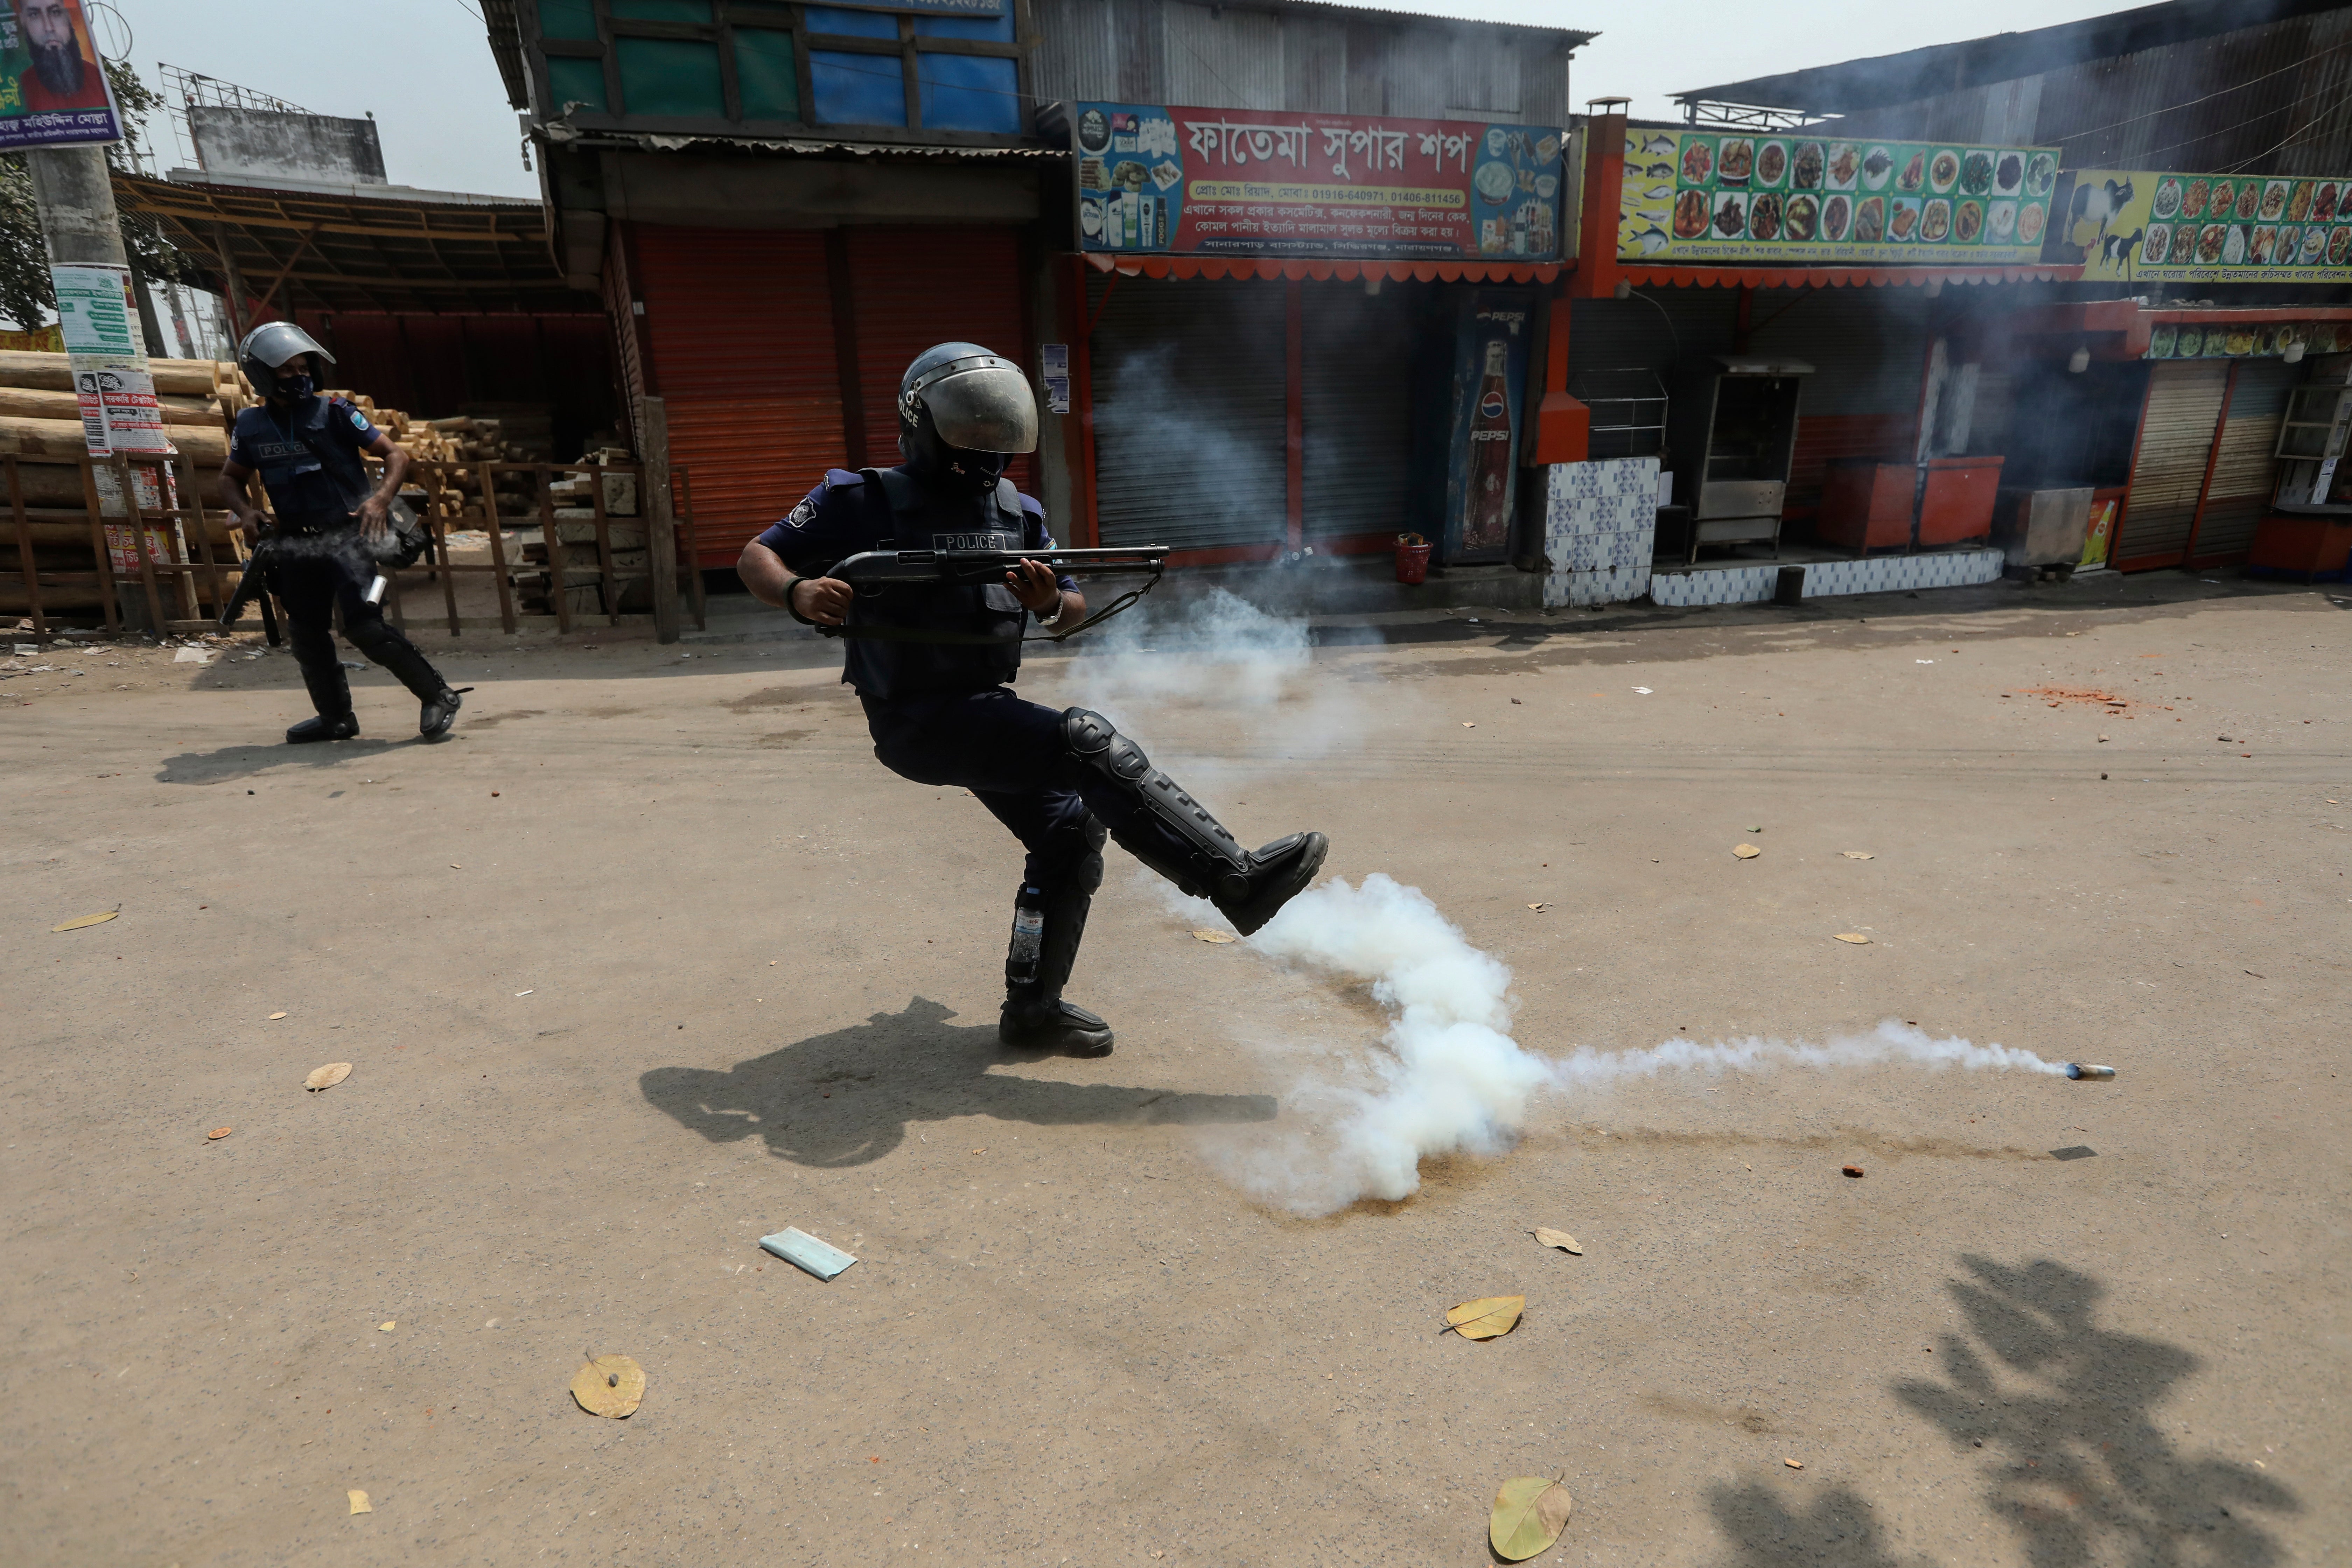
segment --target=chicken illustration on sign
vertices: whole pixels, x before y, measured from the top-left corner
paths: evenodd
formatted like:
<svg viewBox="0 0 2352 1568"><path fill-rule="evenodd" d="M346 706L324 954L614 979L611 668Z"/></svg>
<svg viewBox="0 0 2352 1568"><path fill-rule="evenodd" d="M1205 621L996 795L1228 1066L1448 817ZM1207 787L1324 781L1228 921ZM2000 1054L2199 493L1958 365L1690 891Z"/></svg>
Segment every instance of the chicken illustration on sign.
<svg viewBox="0 0 2352 1568"><path fill-rule="evenodd" d="M2334 283L2352 282L2352 178L2092 170L2062 174L2055 208L2065 219L2052 226L2042 258L2083 267L2084 280Z"/></svg>

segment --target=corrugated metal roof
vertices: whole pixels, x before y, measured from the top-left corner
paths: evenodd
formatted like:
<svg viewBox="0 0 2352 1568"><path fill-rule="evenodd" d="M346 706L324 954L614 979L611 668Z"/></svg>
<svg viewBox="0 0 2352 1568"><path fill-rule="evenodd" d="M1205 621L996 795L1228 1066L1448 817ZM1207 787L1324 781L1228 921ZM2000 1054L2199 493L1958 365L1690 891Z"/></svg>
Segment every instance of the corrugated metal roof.
<svg viewBox="0 0 2352 1568"><path fill-rule="evenodd" d="M712 151L772 153L805 155L891 156L925 163L1010 159L1023 161L1066 161L1071 154L1062 147L966 145L951 143L845 141L822 136L776 139L579 130L552 121L539 127L539 133L552 144L576 148L660 152Z"/></svg>
<svg viewBox="0 0 2352 1568"><path fill-rule="evenodd" d="M2343 0L2172 0L2030 32L2010 33L1688 90L1675 95L1680 102L1717 102L1835 114L1915 101L1972 88L2340 8Z"/></svg>
<svg viewBox="0 0 2352 1568"><path fill-rule="evenodd" d="M520 32L515 0L481 0L480 9L489 45L509 97L509 106L519 110L528 108L529 100L520 43Z"/></svg>

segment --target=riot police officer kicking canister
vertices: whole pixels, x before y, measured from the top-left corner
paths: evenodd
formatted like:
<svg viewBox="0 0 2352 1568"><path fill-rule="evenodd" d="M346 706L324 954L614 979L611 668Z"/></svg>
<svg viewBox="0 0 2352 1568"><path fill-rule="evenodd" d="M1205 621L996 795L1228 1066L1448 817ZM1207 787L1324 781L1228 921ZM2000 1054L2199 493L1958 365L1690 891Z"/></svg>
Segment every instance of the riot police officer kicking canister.
<svg viewBox="0 0 2352 1568"><path fill-rule="evenodd" d="M1098 1056L1112 1049L1113 1031L1101 1017L1061 999L1103 871L1107 835L1190 896L1210 898L1242 932L1254 932L1314 879L1328 847L1322 833L1294 833L1250 852L1101 715L1077 707L1061 712L1022 700L1012 690L1027 617L1047 630L1085 621L1086 604L1074 581L1031 559L996 584L897 585L869 595L824 574L847 556L871 550L1053 551L1041 505L1003 477L1011 456L1035 449L1036 403L1019 366L974 344L950 342L925 351L904 373L898 403L901 468L831 471L787 516L744 548L739 571L752 594L811 626L840 626L847 644L844 679L858 691L879 762L917 784L969 788L1029 851L1016 900L999 1037L1008 1047Z"/></svg>
<svg viewBox="0 0 2352 1568"><path fill-rule="evenodd" d="M368 596L377 553L389 536L389 513L410 460L354 404L317 393L316 375L335 359L298 326L278 321L249 332L238 351L240 367L265 401L238 414L218 490L250 540L258 539L264 516L248 493L246 481L257 470L278 517L263 569L290 620L289 642L318 716L288 729L289 743L352 739L359 733L346 675L334 646L331 615L341 608L345 637L369 658L390 670L421 701L420 733L432 740L450 730L462 699ZM370 485L361 454L385 459L381 483Z"/></svg>

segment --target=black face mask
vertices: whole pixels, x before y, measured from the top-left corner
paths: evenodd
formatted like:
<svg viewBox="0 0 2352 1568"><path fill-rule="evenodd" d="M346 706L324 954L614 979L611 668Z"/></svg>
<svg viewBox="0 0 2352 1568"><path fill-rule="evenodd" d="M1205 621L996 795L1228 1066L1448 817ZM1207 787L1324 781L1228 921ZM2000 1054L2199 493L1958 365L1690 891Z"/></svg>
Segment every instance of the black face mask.
<svg viewBox="0 0 2352 1568"><path fill-rule="evenodd" d="M314 395L314 382L311 375L305 374L293 375L280 375L276 378L277 395L296 401Z"/></svg>

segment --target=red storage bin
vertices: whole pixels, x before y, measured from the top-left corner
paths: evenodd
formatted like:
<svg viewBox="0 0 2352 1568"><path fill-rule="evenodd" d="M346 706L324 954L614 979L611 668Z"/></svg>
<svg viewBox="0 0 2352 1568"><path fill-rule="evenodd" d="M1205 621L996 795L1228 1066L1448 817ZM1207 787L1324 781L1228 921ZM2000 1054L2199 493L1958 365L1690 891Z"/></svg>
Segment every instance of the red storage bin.
<svg viewBox="0 0 2352 1568"><path fill-rule="evenodd" d="M1947 544L1990 538L2004 458L2000 456L1931 458L1919 510L1917 541L1921 546Z"/></svg>
<svg viewBox="0 0 2352 1568"><path fill-rule="evenodd" d="M1912 507L1916 482L1916 467L1866 458L1839 458L1828 464L1815 529L1819 542L1859 552L1892 546L1902 547L1911 543Z"/></svg>

